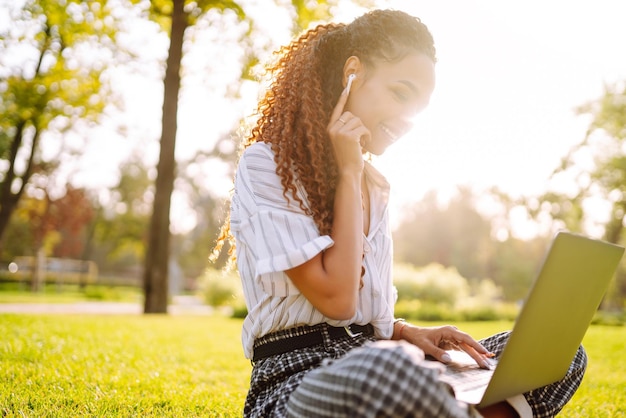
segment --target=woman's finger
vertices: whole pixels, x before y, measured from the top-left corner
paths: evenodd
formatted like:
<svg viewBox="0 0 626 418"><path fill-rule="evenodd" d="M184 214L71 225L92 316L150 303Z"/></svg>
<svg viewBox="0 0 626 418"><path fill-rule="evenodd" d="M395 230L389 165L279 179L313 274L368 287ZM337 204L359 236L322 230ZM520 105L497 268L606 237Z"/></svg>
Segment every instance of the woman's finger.
<svg viewBox="0 0 626 418"><path fill-rule="evenodd" d="M466 346L471 348L479 354L489 357L493 357L493 353L491 353L481 344L475 340L468 334L459 330L456 338L459 344Z"/></svg>
<svg viewBox="0 0 626 418"><path fill-rule="evenodd" d="M355 142L361 143L364 138L369 138L370 134L369 130L365 127L359 118L354 116L349 112L344 112L338 120L338 124L343 124L338 129L347 136L355 140Z"/></svg>
<svg viewBox="0 0 626 418"><path fill-rule="evenodd" d="M339 120L343 113L348 97L348 92L346 87L343 91L339 98L331 115L329 122L329 126L331 126Z"/></svg>
<svg viewBox="0 0 626 418"><path fill-rule="evenodd" d="M466 343L461 343L460 348L473 358L480 367L486 369L492 369L492 363L489 359L494 356L490 353L486 354L482 354L478 352L475 348Z"/></svg>
<svg viewBox="0 0 626 418"><path fill-rule="evenodd" d="M496 354L489 352L486 348L476 341L466 333L461 333L461 337L458 342L459 349L465 352L473 358L480 367L488 369L492 368L493 364L491 360Z"/></svg>

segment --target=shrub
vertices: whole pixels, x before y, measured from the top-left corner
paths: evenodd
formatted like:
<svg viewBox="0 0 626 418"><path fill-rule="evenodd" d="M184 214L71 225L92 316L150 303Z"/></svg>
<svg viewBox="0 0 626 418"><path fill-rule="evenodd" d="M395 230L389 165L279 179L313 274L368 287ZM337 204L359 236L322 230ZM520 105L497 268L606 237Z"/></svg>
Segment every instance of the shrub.
<svg viewBox="0 0 626 418"><path fill-rule="evenodd" d="M226 272L214 269L207 269L204 274L200 279L199 283L199 287L203 295L205 303L214 307L222 307L226 306L235 308L243 304L243 294L240 279L237 273L232 271Z"/></svg>
<svg viewBox="0 0 626 418"><path fill-rule="evenodd" d="M88 300L107 301L120 301L124 299L121 289L117 287L95 286L86 286L83 292L85 296Z"/></svg>
<svg viewBox="0 0 626 418"><path fill-rule="evenodd" d="M395 307L395 316L411 320L432 321L455 321L459 320L457 312L447 304L442 303L424 302L416 299L399 301Z"/></svg>
<svg viewBox="0 0 626 418"><path fill-rule="evenodd" d="M398 291L398 300L405 300L417 299L423 302L430 302L434 304L445 304L453 307L461 300L469 296L470 288L467 280L461 276L455 268L450 267L446 268L439 264L434 263L422 268L418 268L405 264L398 264L394 266L394 283Z"/></svg>
<svg viewBox="0 0 626 418"><path fill-rule="evenodd" d="M468 308L459 311L460 317L461 315L464 321L491 321L495 320L502 319L497 311L497 308L494 306L481 306L473 308Z"/></svg>
<svg viewBox="0 0 626 418"><path fill-rule="evenodd" d="M622 312L597 311L592 320L592 324L597 325L623 326L626 325L626 313Z"/></svg>
<svg viewBox="0 0 626 418"><path fill-rule="evenodd" d="M426 321L471 321L510 320L516 317L518 309L514 304L507 304L501 301L501 290L489 279L470 282L459 274L455 268L446 268L438 264L431 264L423 268L419 268L404 264L394 266L395 277L394 283L398 291L398 301L395 308L396 317Z"/></svg>
<svg viewBox="0 0 626 418"><path fill-rule="evenodd" d="M243 319L247 316L248 312L247 308L245 304L246 303L243 303L233 307L232 315L230 315L234 318Z"/></svg>

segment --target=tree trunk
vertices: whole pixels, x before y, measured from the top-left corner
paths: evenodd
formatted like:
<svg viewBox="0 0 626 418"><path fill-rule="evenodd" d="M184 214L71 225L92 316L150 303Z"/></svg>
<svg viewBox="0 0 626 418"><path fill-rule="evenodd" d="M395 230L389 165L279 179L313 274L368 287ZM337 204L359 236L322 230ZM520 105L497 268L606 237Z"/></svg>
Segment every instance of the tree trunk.
<svg viewBox="0 0 626 418"><path fill-rule="evenodd" d="M184 32L188 24L186 15L184 11L184 0L173 0L173 6L170 42L164 86L164 94L162 124L162 136L160 142L160 154L157 169L156 186L152 217L150 224L148 245L146 251L143 282L145 298L144 307L144 313L167 313L168 293L168 268L170 232L169 227L170 205L175 175L175 148L177 124L178 95L181 81L180 70Z"/></svg>
<svg viewBox="0 0 626 418"><path fill-rule="evenodd" d="M30 154L25 171L21 176L21 185L18 191L14 193L12 189L14 179L18 177L16 171L16 162L18 153L24 141L23 135L27 124L27 120L20 120L16 125L16 131L11 143L9 161L9 167L2 182L0 182L0 255L2 255L2 240L11 217L16 208L19 201L32 174L35 156L38 145L40 133L40 129L36 128L39 124L37 122L38 116L47 103L37 100L38 105L34 116L31 116L30 123L35 128L35 132L30 147L29 154ZM35 75L40 73L43 60L50 46L50 27L46 25L43 33L44 35L39 51L39 56L35 70Z"/></svg>
<svg viewBox="0 0 626 418"><path fill-rule="evenodd" d="M37 250L33 259L32 277L31 284L31 291L36 293L42 290L45 282L45 278L47 270L45 252L41 245Z"/></svg>
<svg viewBox="0 0 626 418"><path fill-rule="evenodd" d="M4 234L12 214L17 206L18 196L12 192L12 184L16 176L15 171L15 162L22 142L25 123L22 121L16 125L16 132L12 141L11 142L9 162L9 168L6 173L0 184L0 255L1 253L1 245Z"/></svg>

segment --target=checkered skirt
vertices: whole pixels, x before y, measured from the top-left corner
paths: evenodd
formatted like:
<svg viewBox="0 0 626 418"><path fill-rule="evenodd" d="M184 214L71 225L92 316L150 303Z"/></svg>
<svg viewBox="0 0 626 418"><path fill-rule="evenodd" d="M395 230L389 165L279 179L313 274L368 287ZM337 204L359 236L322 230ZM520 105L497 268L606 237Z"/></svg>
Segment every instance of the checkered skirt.
<svg viewBox="0 0 626 418"><path fill-rule="evenodd" d="M256 362L253 368L250 387L244 410L245 417L463 417L472 416L475 412L456 401L449 387L438 380L437 362L424 362L420 350L405 342L374 342L374 337L360 336L354 338L347 336L338 340L325 339L324 344L273 356ZM587 358L582 346L578 351L566 376L560 381L524 394L536 417L550 417L556 415L570 399L580 384L586 367ZM484 346L498 356L502 351L509 335L507 331L480 341Z"/></svg>

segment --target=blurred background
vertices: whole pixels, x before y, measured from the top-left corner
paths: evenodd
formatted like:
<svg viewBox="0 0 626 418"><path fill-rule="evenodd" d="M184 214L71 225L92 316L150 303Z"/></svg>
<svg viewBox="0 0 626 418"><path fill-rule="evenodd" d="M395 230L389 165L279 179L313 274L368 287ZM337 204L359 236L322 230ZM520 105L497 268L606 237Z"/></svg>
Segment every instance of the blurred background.
<svg viewBox="0 0 626 418"><path fill-rule="evenodd" d="M420 17L433 33L437 49L437 86L429 108L417 117L415 128L383 155L372 160L391 182L399 317L431 319L511 319L528 289L555 232L564 229L622 244L626 201L626 64L623 52L625 4L619 1L573 2L447 0L443 1L297 0L188 1L176 0L0 0L0 303L41 300L41 295L60 294L95 300L129 300L143 304L144 313L165 312L175 296L195 296L202 304L231 307L235 313L245 313L236 272L224 273L225 252L214 263L208 260L226 215L239 144L254 119L255 104L263 89L263 68L277 48L305 29L324 21L348 22L370 8L397 8ZM624 322L626 274L621 266L602 305L603 321Z"/></svg>

